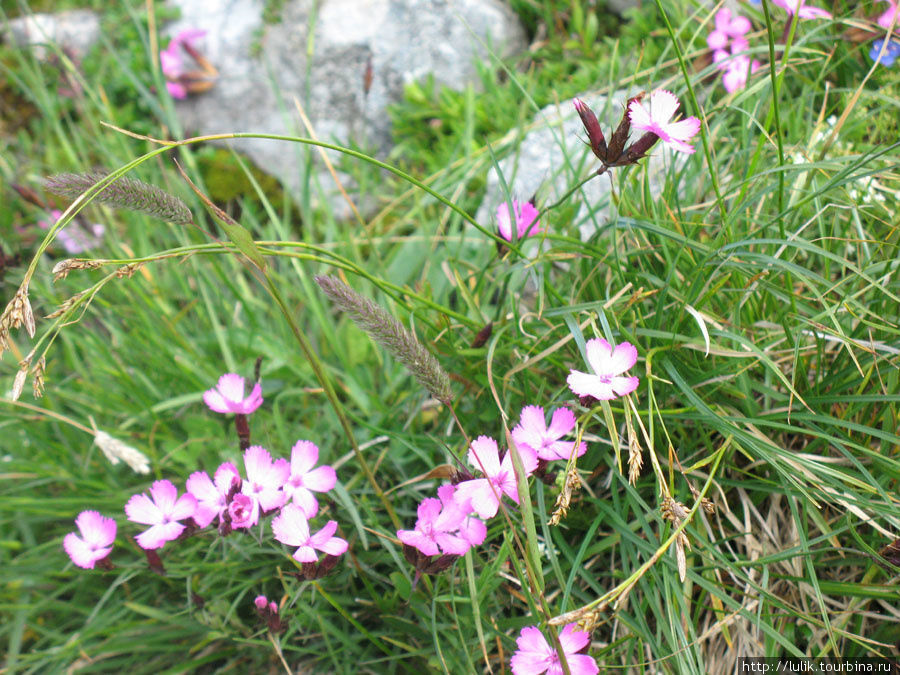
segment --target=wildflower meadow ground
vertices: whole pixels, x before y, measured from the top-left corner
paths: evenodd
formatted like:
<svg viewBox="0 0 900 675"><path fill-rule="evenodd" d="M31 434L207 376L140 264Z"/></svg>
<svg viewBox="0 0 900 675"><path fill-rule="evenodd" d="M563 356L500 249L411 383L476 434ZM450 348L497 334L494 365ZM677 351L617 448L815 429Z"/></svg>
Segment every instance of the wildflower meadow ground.
<svg viewBox="0 0 900 675"><path fill-rule="evenodd" d="M235 128L229 151L181 133L173 101L203 96L230 76L204 55L205 25L161 37L171 13L162 2L97 4L115 30L81 60L59 50L48 62L22 46L1 45L0 260L0 427L0 626L4 672L477 673L730 673L780 663L798 673L826 662L838 672L896 672L900 650L900 232L900 10L895 0L644 1L618 18L593 1L517 0L509 3L533 41L527 55L482 63L482 86L459 93L420 81L390 110L396 146L386 158L305 135L272 140L312 162L326 149L348 200L378 208L347 223L331 211L312 178L298 191L283 190L240 156L241 142L264 135ZM583 125L564 158L571 180L561 199L546 181L534 194L520 194L513 175L501 177L505 196L476 220L489 171L527 139L536 113L551 103ZM592 203L581 188L593 180L609 185L609 199ZM48 8L21 4L0 19ZM647 171L651 156L664 162L658 177Z"/></svg>

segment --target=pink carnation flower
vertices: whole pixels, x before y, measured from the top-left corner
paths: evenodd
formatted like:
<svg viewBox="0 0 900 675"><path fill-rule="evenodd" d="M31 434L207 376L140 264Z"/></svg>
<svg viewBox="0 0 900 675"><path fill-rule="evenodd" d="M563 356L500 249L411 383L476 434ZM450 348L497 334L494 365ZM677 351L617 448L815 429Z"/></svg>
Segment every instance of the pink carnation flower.
<svg viewBox="0 0 900 675"><path fill-rule="evenodd" d="M239 375L228 372L220 377L216 387L203 393L203 400L211 410L221 413L229 413L250 414L259 408L263 401L260 384L256 382L249 396L244 397L245 379Z"/></svg>
<svg viewBox="0 0 900 675"><path fill-rule="evenodd" d="M680 104L676 96L667 90L655 90L649 97L649 105L645 108L641 100L632 100L628 108L629 117L633 129L652 133L659 137L663 142L677 151L689 154L695 153L694 147L686 142L698 133L700 126L700 120L696 117L691 117L677 121L671 121L675 114Z"/></svg>
<svg viewBox="0 0 900 675"><path fill-rule="evenodd" d="M789 15L797 14L799 18L803 19L812 18L831 18L831 14L828 11L806 5L805 0L771 0L774 4L786 10Z"/></svg>
<svg viewBox="0 0 900 675"><path fill-rule="evenodd" d="M506 453L501 464L497 442L488 436L481 436L472 442L468 455L470 465L484 473L486 477L462 482L456 486L455 500L462 502L469 501L473 510L483 519L491 518L496 515L501 497L505 494L518 505L519 501L517 483L510 452ZM530 475L537 467L537 455L524 445L519 451L526 475Z"/></svg>
<svg viewBox="0 0 900 675"><path fill-rule="evenodd" d="M529 202L523 202L513 199L512 204L516 228L516 239L519 240L537 233L541 231L537 218L538 212L535 206ZM509 204L505 202L497 207L496 216L498 231L501 237L508 241L513 239Z"/></svg>
<svg viewBox="0 0 900 675"><path fill-rule="evenodd" d="M302 509L308 519L314 517L318 511L318 503L312 492L326 492L334 488L336 481L336 471L330 466L324 465L315 469L311 468L318 462L319 450L315 444L307 440L299 440L292 448L290 467L290 473L283 488L287 500L291 500Z"/></svg>
<svg viewBox="0 0 900 675"><path fill-rule="evenodd" d="M258 522L260 513L280 508L286 500L286 494L281 490L290 473L290 465L286 460L279 458L273 462L268 451L260 446L250 446L243 454L246 476L242 484L241 493L252 501L251 513L239 519L240 526L232 519L232 526L236 528L253 526ZM241 507L243 511L246 505L242 502Z"/></svg>
<svg viewBox="0 0 900 675"><path fill-rule="evenodd" d="M228 506L228 497L234 485L241 485L241 479L237 469L230 461L220 465L215 474L214 481L210 479L207 473L202 471L194 472L186 482L186 490L196 498L197 506L193 519L199 528L206 528L217 516L221 518Z"/></svg>
<svg viewBox="0 0 900 675"><path fill-rule="evenodd" d="M710 49L717 50L723 50L727 48L732 39L741 37L751 30L751 25L749 19L740 15L732 15L731 9L723 8L716 13L715 20L715 29L711 32L707 38L707 42Z"/></svg>
<svg viewBox="0 0 900 675"><path fill-rule="evenodd" d="M522 629L517 640L518 649L511 658L510 666L514 675L539 675L546 672L552 675L562 675L563 671L555 646L550 645L537 626L530 626ZM576 623L570 623L563 628L559 635L559 640L571 675L594 675L600 671L595 660L587 654L577 653L590 644L590 634L577 629Z"/></svg>
<svg viewBox="0 0 900 675"><path fill-rule="evenodd" d="M182 99L186 98L188 93L187 88L177 80L186 73L183 50L183 44L193 48L193 42L206 35L206 31L198 29L187 29L181 31L172 39L167 47L160 52L161 69L167 79L166 86L172 98Z"/></svg>
<svg viewBox="0 0 900 675"><path fill-rule="evenodd" d="M455 497L456 489L453 485L445 484L438 489L439 498L426 498L420 504L417 511L418 518L414 530L399 530L397 535L401 542L415 548L425 555L432 556L440 553L458 555L463 555L472 545L480 545L486 536L486 526L480 519L470 517L472 509L469 501L458 501Z"/></svg>
<svg viewBox="0 0 900 675"><path fill-rule="evenodd" d="M234 496L228 505L229 522L233 529L249 528L258 521L259 514L258 503L250 497L239 493Z"/></svg>
<svg viewBox="0 0 900 675"><path fill-rule="evenodd" d="M152 526L136 537L137 543L144 549L159 549L167 542L178 538L185 528L179 521L189 518L195 513L197 502L193 495L186 493L179 498L176 487L168 480L158 480L153 483L150 489L152 499L143 494L133 495L125 505L125 512L130 521Z"/></svg>
<svg viewBox="0 0 900 675"><path fill-rule="evenodd" d="M579 396L591 396L599 400L609 400L629 394L636 389L639 381L637 377L624 377L620 375L634 366L637 359L637 349L628 342L621 343L614 348L603 338L595 338L588 341L586 348L587 361L594 373L588 373L572 370L567 378L567 382L572 392Z"/></svg>
<svg viewBox="0 0 900 675"><path fill-rule="evenodd" d="M724 70L723 77L723 84L726 90L730 93L744 89L746 86L748 74L754 74L760 69L761 65L759 61L755 59L751 60L746 54L736 54L720 67Z"/></svg>
<svg viewBox="0 0 900 675"><path fill-rule="evenodd" d="M82 511L77 517L75 521L81 536L73 532L66 535L63 541L63 548L69 556L74 564L85 569L93 569L96 562L106 558L111 552L117 529L116 522L111 518L105 517L96 511Z"/></svg>
<svg viewBox="0 0 900 675"><path fill-rule="evenodd" d="M569 460L575 445L574 441L566 441L558 440L570 433L575 427L576 422L575 415L569 409L564 407L554 410L549 428L546 424L544 408L536 406L527 406L522 409L520 416L520 423L510 432L518 448L526 447L536 453L539 458L550 461L555 460ZM575 456L581 457L586 451L586 445L583 441L579 446Z"/></svg>
<svg viewBox="0 0 900 675"><path fill-rule="evenodd" d="M76 218L56 233L56 241L60 243L67 254L76 255L96 247L100 244L106 228L100 224L92 224L83 226L80 219ZM63 212L57 209L53 209L49 212L53 222L41 220L36 224L42 229L48 229L59 220Z"/></svg>
<svg viewBox="0 0 900 675"><path fill-rule="evenodd" d="M337 522L333 520L329 521L319 532L311 535L308 521L300 507L293 504L287 504L272 522L272 529L276 540L292 547L299 547L292 556L299 562L317 562L316 549L328 555L338 556L344 553L348 547L348 543L343 539L333 536L337 528Z"/></svg>

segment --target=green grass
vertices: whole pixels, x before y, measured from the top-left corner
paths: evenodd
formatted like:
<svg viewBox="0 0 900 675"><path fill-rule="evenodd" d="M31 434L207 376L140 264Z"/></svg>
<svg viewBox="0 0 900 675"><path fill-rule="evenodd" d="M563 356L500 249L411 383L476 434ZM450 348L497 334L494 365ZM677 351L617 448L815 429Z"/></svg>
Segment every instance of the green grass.
<svg viewBox="0 0 900 675"><path fill-rule="evenodd" d="M700 59L712 18L689 3L663 3L675 42L654 5L631 14L618 39L599 36L563 2L516 2L530 30L546 23L548 42L529 63L484 66L484 91L455 93L418 85L393 112L399 145L389 162L454 205L453 209L414 183L349 154L337 160L386 207L365 225L341 223L300 195L281 193L239 160L200 143L162 151L129 174L168 190L190 204L197 226L176 226L93 203L83 213L108 227L104 246L88 255L110 262L52 283L51 268L66 254L55 244L38 259L29 290L39 329L33 341L20 328L0 361L4 394L29 350L47 354L44 397L0 401L0 628L9 672L276 672L286 663L294 672L504 672L521 628L598 602L591 651L604 672L718 673L747 655L889 656L900 642L895 568L878 554L897 534L900 283L896 280L899 71L872 67L867 45L841 39L856 3L835 3L836 22L801 21L786 66L754 75L747 89L729 97ZM333 310L312 279L320 273L343 274L354 289L386 307L423 340L453 378L454 408L467 435L504 439L525 404L573 407L590 450L577 463L584 484L559 527L546 525L560 488L531 479L529 505L490 520L488 540L442 574L417 580L398 543L385 500L406 529L414 526L417 503L440 485L426 473L465 454L466 441L446 407L433 404L401 365ZM494 242L471 224L493 154L508 152L538 107L586 91L668 87L706 124L695 155L671 168L660 197L651 197L642 167L611 171L618 202L612 207L588 205L597 232L582 242L566 205L546 214L547 235L499 258ZM316 582L298 582L289 553L264 528L222 539L209 532L164 547L165 576L151 573L122 509L127 499L163 477L182 488L189 473L240 458L231 420L207 410L200 397L226 370L249 375L261 356L265 404L251 419L253 441L284 457L301 437L313 440L338 473L340 488L320 502L352 547L332 574ZM31 226L45 215L6 188L58 172L122 167L155 147L100 125L101 121L156 137L179 126L152 73L144 4L106 17L123 31L84 63L84 95L74 100L55 95L59 71L9 47L0 49L5 98L27 114L0 137L0 245L22 254L23 264L6 270L2 298L12 298L44 233ZM638 345L640 386L628 399L581 408L564 382L591 336ZM79 512L90 507L117 519L119 532L110 573L71 566L60 544ZM250 232L283 307L177 174L172 158ZM92 424L148 454L151 476L110 465L92 442ZM659 511L665 494L687 507L686 580L680 581L671 524ZM274 639L256 618L251 602L260 592L283 603L288 632ZM97 293L65 322L42 318L86 288ZM641 449L644 467L634 486L627 479L628 446ZM493 332L484 347L470 347L477 333L492 320ZM147 261L129 278L114 277L120 264ZM766 31L752 40L761 60L769 60ZM691 488L716 503L714 515L701 510ZM773 40L781 36L781 11L770 7ZM307 340L314 358L305 358L291 323ZM532 569L542 593L528 589L526 562ZM372 487L353 444L386 497ZM330 401L316 367L336 391Z"/></svg>

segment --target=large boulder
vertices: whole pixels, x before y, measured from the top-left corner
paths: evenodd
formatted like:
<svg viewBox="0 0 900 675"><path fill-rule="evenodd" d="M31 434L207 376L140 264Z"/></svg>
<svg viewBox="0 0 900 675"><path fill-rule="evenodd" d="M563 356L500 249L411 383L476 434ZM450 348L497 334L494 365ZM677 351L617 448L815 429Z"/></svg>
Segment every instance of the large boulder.
<svg viewBox="0 0 900 675"><path fill-rule="evenodd" d="M320 140L356 146L382 157L391 148L391 127L386 106L401 100L405 84L432 74L437 83L459 89L477 81L476 63L488 58L489 49L504 59L526 48L526 35L511 8L498 0L286 0L278 23L264 24L262 0L171 0L181 11L181 18L165 29L172 36L184 28L205 29L208 34L196 45L220 73L213 89L177 103L177 112L186 133L209 134L242 131L308 136L293 102L299 99ZM261 168L279 177L289 189L297 189L304 181L301 146L281 142L252 139L232 142L236 149L245 153ZM338 218L349 216L349 210L324 167L317 163L316 176ZM363 83L370 80L368 93Z"/></svg>

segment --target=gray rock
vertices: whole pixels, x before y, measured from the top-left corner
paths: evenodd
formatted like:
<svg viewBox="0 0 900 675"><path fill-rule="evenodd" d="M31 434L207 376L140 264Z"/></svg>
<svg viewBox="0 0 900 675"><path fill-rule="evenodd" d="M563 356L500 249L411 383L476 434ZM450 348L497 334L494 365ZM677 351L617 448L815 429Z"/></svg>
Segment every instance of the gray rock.
<svg viewBox="0 0 900 675"><path fill-rule="evenodd" d="M487 44L503 58L526 48L525 34L514 13L501 0L318 0L287 0L279 24L263 25L261 0L171 0L181 11L181 20L166 28L169 35L186 28L202 28L209 32L197 45L220 73L212 90L177 103L178 116L187 132L205 134L244 131L309 136L298 116L293 99L299 99L320 140L356 146L382 157L392 146L387 106L402 99L404 85L432 73L437 82L457 89L476 81L476 63L487 58ZM230 142L234 148L247 154L258 166L280 178L293 191L303 185L302 145L253 139ZM315 175L337 217L346 218L351 212L321 164ZM371 88L366 95L363 85L368 62L372 69Z"/></svg>
<svg viewBox="0 0 900 675"><path fill-rule="evenodd" d="M526 200L537 194L539 208L554 203L563 197L569 189L600 167L599 161L594 157L586 143L587 135L570 99L544 108L535 117L516 151L497 163L513 199ZM622 188L619 173L624 168L614 168L604 175L591 180L569 198L577 207L575 218L581 238L586 241L598 227L591 214L610 214L610 172L618 190ZM648 158L641 160L638 167L628 167L629 181L640 181L646 169L652 194L655 198L661 191L663 178L669 164L686 156L668 151L658 142L652 149ZM616 92L607 105L607 98L588 94L578 96L596 112L607 140L621 119L627 97L626 92ZM486 195L476 214L478 222L491 228L495 227L495 212L498 205L507 200L496 168L491 168L487 178ZM638 136L632 132L632 141Z"/></svg>
<svg viewBox="0 0 900 675"><path fill-rule="evenodd" d="M7 42L21 46L32 46L38 59L46 60L52 52L47 45L52 43L67 51L76 59L81 59L100 36L100 21L98 16L90 10L72 10L53 14L41 13L17 18L10 20L4 32L4 37Z"/></svg>

